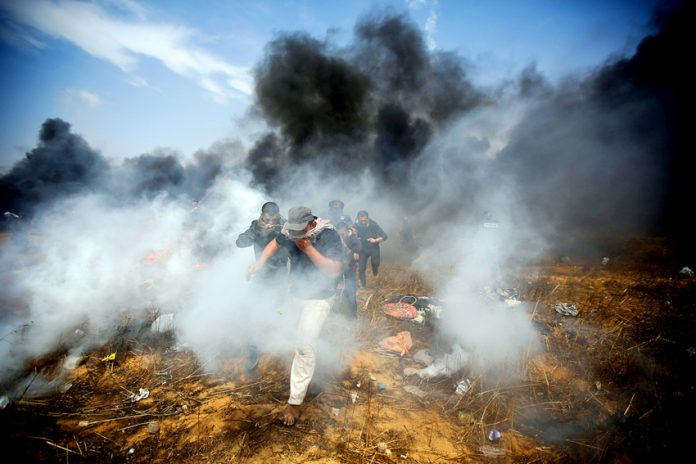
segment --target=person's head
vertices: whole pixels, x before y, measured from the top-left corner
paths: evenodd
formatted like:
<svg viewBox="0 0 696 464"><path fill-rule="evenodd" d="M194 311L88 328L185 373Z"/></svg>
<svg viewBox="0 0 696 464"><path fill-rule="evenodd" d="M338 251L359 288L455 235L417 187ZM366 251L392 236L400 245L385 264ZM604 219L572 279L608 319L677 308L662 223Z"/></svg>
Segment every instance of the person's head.
<svg viewBox="0 0 696 464"><path fill-rule="evenodd" d="M349 229L348 225L344 222L339 222L336 226L336 230L341 237L346 237L349 233Z"/></svg>
<svg viewBox="0 0 696 464"><path fill-rule="evenodd" d="M288 213L288 217L285 226L291 236L302 236L316 226L316 216L314 216L310 208L302 206L291 207Z"/></svg>
<svg viewBox="0 0 696 464"><path fill-rule="evenodd" d="M262 217L263 221L269 224L273 224L278 223L280 218L279 209L278 205L274 202L266 202L262 207Z"/></svg>
<svg viewBox="0 0 696 464"><path fill-rule="evenodd" d="M363 225L367 225L369 221L369 216L367 211L363 210L362 210L357 213L357 222L358 222Z"/></svg>
<svg viewBox="0 0 696 464"><path fill-rule="evenodd" d="M340 200L333 200L329 202L329 206L330 210L339 211L341 211L344 207L344 203Z"/></svg>

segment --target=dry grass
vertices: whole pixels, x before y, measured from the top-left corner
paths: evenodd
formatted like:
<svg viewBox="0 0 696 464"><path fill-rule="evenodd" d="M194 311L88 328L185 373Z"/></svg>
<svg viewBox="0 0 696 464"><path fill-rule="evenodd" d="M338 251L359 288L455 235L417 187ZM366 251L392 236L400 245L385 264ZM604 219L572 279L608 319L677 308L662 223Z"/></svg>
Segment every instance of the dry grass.
<svg viewBox="0 0 696 464"><path fill-rule="evenodd" d="M523 375L515 382L498 383L485 372L471 372L472 388L464 395L453 394L455 379L431 383L403 376L403 368L414 364L409 360L376 351L376 341L399 330L411 330L416 349L430 346L437 329L386 318L381 310L385 297L398 294L429 295L431 290L421 277L400 265L385 263L374 288L359 291L360 324L356 330L358 350L347 372L317 382L322 388L308 398L300 422L293 428L282 427L276 417L287 395L288 361L264 356L254 376L243 373L243 359L232 359L217 375L207 374L192 353L171 350L173 339L115 338L93 353L72 373L69 390L46 398L19 401L2 410L2 440L16 452L17 462L313 462L317 463L474 462L634 462L665 456L664 441L671 437L663 424L685 405L692 405L693 392L674 375L688 358L694 300L694 280L675 279L672 270L652 268L644 273L634 265L591 266L556 261L512 268L522 298L529 302L529 317L536 321L545 352L521 359ZM66 353L54 353L27 368L48 375ZM551 306L560 301L574 302L581 311L577 318L559 316ZM127 398L145 384L150 386L150 397L134 403ZM403 390L409 383L426 394L422 399ZM494 428L503 432L500 441L490 442L486 436ZM102 358L118 348L117 362L102 362ZM125 327L135 321L125 321L122 334L134 333ZM159 427L158 433L148 433L154 421Z"/></svg>

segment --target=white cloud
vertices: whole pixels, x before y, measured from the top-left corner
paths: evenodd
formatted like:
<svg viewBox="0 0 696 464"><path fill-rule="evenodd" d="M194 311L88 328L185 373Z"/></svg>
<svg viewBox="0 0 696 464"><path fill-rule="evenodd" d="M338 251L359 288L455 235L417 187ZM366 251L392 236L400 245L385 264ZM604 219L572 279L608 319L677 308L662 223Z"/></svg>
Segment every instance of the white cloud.
<svg viewBox="0 0 696 464"><path fill-rule="evenodd" d="M95 57L109 61L126 72L134 70L142 57L148 57L159 61L170 70L195 82L205 89L212 92L214 101L224 102L239 93L250 95L252 86L250 74L247 69L235 66L212 54L195 46L192 42L198 33L193 29L181 25L159 23L143 20L145 12L136 2L129 0L117 0L118 6L131 12L136 12L136 19L123 19L111 13L100 5L72 0L61 0L50 2L35 0L25 0L7 5L15 20L53 37L69 41Z"/></svg>
<svg viewBox="0 0 696 464"><path fill-rule="evenodd" d="M436 44L434 36L437 31L437 25L438 17L437 10L439 6L438 0L406 0L406 4L410 10L419 10L422 8L428 8L429 12L424 26L424 30L426 42L429 49L433 51L436 47Z"/></svg>
<svg viewBox="0 0 696 464"><path fill-rule="evenodd" d="M437 13L432 8L426 21L425 28L426 38L429 49L433 50L437 47L434 39L434 35L437 31L437 22L438 18Z"/></svg>
<svg viewBox="0 0 696 464"><path fill-rule="evenodd" d="M68 89L67 93L72 96L75 96L86 102L90 106L95 107L100 105L102 102L101 98L96 94L92 92L85 90L80 90Z"/></svg>

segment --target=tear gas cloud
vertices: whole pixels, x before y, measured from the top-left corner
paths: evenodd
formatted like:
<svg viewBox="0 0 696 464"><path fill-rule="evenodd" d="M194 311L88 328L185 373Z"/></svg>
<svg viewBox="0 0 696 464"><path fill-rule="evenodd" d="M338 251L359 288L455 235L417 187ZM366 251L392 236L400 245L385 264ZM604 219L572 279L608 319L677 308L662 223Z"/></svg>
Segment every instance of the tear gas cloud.
<svg viewBox="0 0 696 464"><path fill-rule="evenodd" d="M153 311L173 314L176 339L192 348L211 370L253 342L266 352L287 354L293 349L295 315L284 306L285 288L260 289L257 282L245 282L244 272L253 259L252 250L234 248L234 240L259 214L262 203L276 200L284 215L292 205L308 205L321 217L333 198L343 199L348 214L365 208L391 237L382 245L385 256L401 253L398 230L405 215L411 219L419 246L412 265L433 281L437 296L446 300L447 335L473 352L480 365L510 365L536 346L536 336L524 312L500 307L481 297L481 287L505 285L505 266L512 257L539 255L560 243L577 245L579 238L596 235L671 231L680 223L675 208L662 206L682 197L690 164L683 97L689 95L678 56L692 8L684 5L677 13L658 15L659 34L646 38L633 57L619 57L597 69L552 85L530 65L521 75L493 88L481 88L467 77L471 64L455 54L428 50L419 29L405 15L373 11L356 24L354 41L343 48L296 32L277 36L256 68L256 102L252 113L265 121L268 129L248 148L235 141L219 142L186 162L179 153L162 149L115 164L104 158L60 119L49 119L43 124L37 147L0 178L3 210L25 212L31 253L20 252L14 239L2 248L3 298L0 381L8 390L27 361L64 345L78 355L114 336L126 317L142 318ZM484 211L490 212L500 228L488 231L480 226ZM66 342L78 327L87 334L79 341ZM193 213L191 199L202 201Z"/></svg>

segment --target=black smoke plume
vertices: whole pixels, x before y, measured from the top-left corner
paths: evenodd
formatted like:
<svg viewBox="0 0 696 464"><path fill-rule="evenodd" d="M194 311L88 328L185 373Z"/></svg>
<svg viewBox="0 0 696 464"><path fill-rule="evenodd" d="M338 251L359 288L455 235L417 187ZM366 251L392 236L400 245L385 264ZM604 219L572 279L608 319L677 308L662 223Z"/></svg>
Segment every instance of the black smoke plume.
<svg viewBox="0 0 696 464"><path fill-rule="evenodd" d="M0 198L2 211L20 211L30 216L37 205L68 195L82 192L92 186L94 182L108 175L109 167L105 159L88 145L83 138L70 132L70 124L59 118L45 120L40 130L38 146L30 152L26 154L25 158L16 163L9 172L0 177Z"/></svg>
<svg viewBox="0 0 696 464"><path fill-rule="evenodd" d="M270 44L256 72L257 110L277 132L277 136L265 136L250 152L247 163L257 182L271 192L277 187L278 172L310 163L313 171L328 175L373 173L391 189L409 185L410 166L439 128L454 118L471 110L482 102L482 94L467 81L465 72L454 55L429 52L417 27L404 15L374 13L366 17L356 26L354 43L344 49L337 49L301 34L288 34L280 37Z"/></svg>

